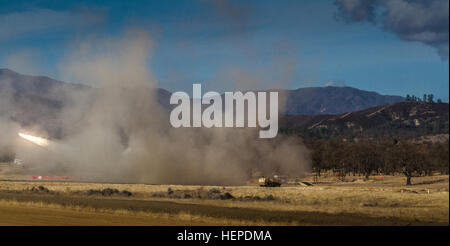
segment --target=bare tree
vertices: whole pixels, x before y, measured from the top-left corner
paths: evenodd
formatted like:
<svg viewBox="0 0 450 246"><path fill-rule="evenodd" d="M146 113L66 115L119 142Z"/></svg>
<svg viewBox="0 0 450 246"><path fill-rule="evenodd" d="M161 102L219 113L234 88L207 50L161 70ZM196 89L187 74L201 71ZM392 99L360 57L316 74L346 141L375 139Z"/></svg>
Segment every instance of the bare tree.
<svg viewBox="0 0 450 246"><path fill-rule="evenodd" d="M423 150L419 144L409 143L404 143L393 146L390 152L390 159L391 165L395 166L396 170L402 173L406 176L406 185L412 185L411 181L412 177L422 176L424 173L424 169L427 164L427 159L425 154Z"/></svg>

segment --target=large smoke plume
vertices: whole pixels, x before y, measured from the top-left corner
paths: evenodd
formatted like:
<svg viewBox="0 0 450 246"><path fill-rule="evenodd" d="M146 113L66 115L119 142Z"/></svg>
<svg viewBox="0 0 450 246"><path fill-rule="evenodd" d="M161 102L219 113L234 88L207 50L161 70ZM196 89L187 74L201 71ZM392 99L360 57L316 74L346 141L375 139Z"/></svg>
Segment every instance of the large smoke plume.
<svg viewBox="0 0 450 246"><path fill-rule="evenodd" d="M39 152L42 159L35 158L34 164L43 167L48 167L49 172L62 163L64 173L75 176L105 179L113 181L155 183L188 184L244 184L255 170L267 175L276 174L287 174L293 176L300 176L309 170L309 153L298 138L290 138L280 135L276 139L266 140L258 138L258 129L250 128L195 128L172 128L169 123L169 112L157 102L157 92L158 84L149 68L149 62L155 46L150 36L143 30L131 30L119 38L90 38L73 45L70 53L60 67L64 80L80 82L96 87L91 90L80 90L64 96L68 102L58 116L64 131L63 138L55 142L53 146ZM55 156L53 161L48 160L47 156Z"/></svg>

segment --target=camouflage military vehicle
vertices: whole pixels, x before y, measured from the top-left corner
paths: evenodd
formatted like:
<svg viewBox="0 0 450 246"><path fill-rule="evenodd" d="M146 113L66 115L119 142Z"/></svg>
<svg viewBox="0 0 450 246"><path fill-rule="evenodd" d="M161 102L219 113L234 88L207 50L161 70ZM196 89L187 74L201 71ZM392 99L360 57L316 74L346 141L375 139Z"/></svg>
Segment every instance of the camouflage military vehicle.
<svg viewBox="0 0 450 246"><path fill-rule="evenodd" d="M277 187L281 186L281 180L279 178L273 177L260 177L258 180L259 185L263 187Z"/></svg>

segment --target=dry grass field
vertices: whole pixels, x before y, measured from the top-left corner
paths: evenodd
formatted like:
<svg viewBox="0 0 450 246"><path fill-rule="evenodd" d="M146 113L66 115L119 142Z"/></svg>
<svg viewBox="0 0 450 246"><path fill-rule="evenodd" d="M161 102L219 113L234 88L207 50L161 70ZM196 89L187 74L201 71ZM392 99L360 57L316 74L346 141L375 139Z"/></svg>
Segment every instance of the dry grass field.
<svg viewBox="0 0 450 246"><path fill-rule="evenodd" d="M254 185L218 187L207 186L157 185L135 184L117 184L74 182L17 181L9 180L0 181L0 225L449 225L449 175L435 175L437 176L413 178L413 186L405 186L405 178L401 176L373 176L367 182L358 177L347 177L345 182L338 181L332 177L322 177L314 186L286 186L270 188L260 187ZM105 189L114 189L131 192L131 196L118 194L104 195L98 192ZM204 194L211 194L228 194L228 197L216 198L205 197ZM35 190L40 186L46 187L43 191Z"/></svg>

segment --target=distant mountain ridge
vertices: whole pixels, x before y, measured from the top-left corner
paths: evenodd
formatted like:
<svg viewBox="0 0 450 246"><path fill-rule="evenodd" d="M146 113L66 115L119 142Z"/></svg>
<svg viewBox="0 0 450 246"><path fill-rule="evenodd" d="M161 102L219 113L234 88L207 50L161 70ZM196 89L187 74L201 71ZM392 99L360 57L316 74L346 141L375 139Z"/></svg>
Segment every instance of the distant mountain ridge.
<svg viewBox="0 0 450 246"><path fill-rule="evenodd" d="M294 90L274 90L279 92L280 102L285 102L284 114L299 115L334 114L338 114L357 111L372 107L385 105L394 103L404 101L404 98L400 96L380 95L379 93L366 91L350 87L337 87L330 86L326 87L315 87L301 88ZM23 75L8 69L0 69L0 89L5 89L5 82L9 81L14 91L20 93L24 93L50 99L62 100L67 91L92 89L87 85L68 83L56 80L43 76L33 76ZM161 100L167 97L167 103L163 102L164 106L168 106L169 98L171 93L163 89L160 89Z"/></svg>
<svg viewBox="0 0 450 246"><path fill-rule="evenodd" d="M11 102L6 113L0 105L0 117L6 116L25 126L34 124L43 125L45 129L55 131L58 127L59 123L58 112L63 108L70 104L77 92L88 92L90 96L88 100L95 100L95 95L103 89L97 89L86 85L63 82L44 76L30 76L21 74L8 69L0 69L0 102L5 103L4 98L9 97ZM375 92L365 91L349 87L311 87L292 90L274 90L279 92L279 100L281 105L285 101L285 107L284 111L280 111L281 114L294 115L319 115L342 114L348 112L353 112L373 107L386 105L404 101L404 98L400 96L389 96L381 95ZM171 93L163 89L157 89L156 93L158 102L165 108L169 110L174 105L170 105L169 101Z"/></svg>
<svg viewBox="0 0 450 246"><path fill-rule="evenodd" d="M349 112L354 112L372 107L386 105L400 102L406 100L400 96L381 95L375 92L371 92L349 87L337 87L329 86L327 87L316 87L302 88L295 90L281 90L279 98L285 98L286 101L284 114L295 115L306 115L329 114L339 114Z"/></svg>
<svg viewBox="0 0 450 246"><path fill-rule="evenodd" d="M432 103L409 101L405 101L397 103L383 106L374 107L358 111L334 115L317 115L313 116L299 115L286 115L280 118L280 130L290 133L296 133L300 135L324 138L335 137L349 138L362 137L402 137L410 138L427 135L442 134L449 134L449 103Z"/></svg>

